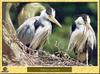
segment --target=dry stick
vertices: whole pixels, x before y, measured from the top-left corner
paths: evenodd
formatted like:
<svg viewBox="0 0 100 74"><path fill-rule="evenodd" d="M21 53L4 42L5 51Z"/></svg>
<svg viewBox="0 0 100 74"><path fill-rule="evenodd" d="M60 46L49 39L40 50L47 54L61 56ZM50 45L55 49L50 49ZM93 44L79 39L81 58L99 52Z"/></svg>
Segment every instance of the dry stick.
<svg viewBox="0 0 100 74"><path fill-rule="evenodd" d="M58 50L59 52L60 48L59 49L59 44L56 40L55 46Z"/></svg>
<svg viewBox="0 0 100 74"><path fill-rule="evenodd" d="M25 50L33 50L29 48L24 45L20 42L17 42L20 47L21 47L23 52L24 52L26 57L27 57L28 60L27 60L30 65L33 65L32 61L33 62L31 58L30 57L29 58L30 54L27 54ZM34 51L35 53L35 50Z"/></svg>

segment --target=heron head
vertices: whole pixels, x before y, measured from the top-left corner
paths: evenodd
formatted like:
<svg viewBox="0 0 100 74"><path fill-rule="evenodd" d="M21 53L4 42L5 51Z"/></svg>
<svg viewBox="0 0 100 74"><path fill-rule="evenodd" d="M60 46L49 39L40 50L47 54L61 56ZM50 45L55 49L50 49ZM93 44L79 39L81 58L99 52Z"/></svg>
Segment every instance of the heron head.
<svg viewBox="0 0 100 74"><path fill-rule="evenodd" d="M76 24L81 25L86 25L90 24L90 17L86 14L82 14L82 15L78 17L75 21Z"/></svg>
<svg viewBox="0 0 100 74"><path fill-rule="evenodd" d="M60 23L56 20L55 15L55 10L54 9L49 7L50 8L46 8L48 9L42 11L41 14L41 15L43 18L48 20L54 23L60 27L62 27Z"/></svg>

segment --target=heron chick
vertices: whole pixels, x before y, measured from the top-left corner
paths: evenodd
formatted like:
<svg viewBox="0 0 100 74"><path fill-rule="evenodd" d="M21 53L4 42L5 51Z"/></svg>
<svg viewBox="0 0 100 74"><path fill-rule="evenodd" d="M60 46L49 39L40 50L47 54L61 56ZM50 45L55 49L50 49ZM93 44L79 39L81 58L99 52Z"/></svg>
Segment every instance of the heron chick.
<svg viewBox="0 0 100 74"><path fill-rule="evenodd" d="M81 16L77 18L72 26L72 31L69 43L68 48L68 50L73 50L76 55L77 60L81 61L79 62L85 62L88 66L88 64L91 59L92 52L96 47L96 38L95 33L93 29L90 24L91 20L90 22L90 17L86 14L82 14Z"/></svg>
<svg viewBox="0 0 100 74"><path fill-rule="evenodd" d="M52 22L59 26L60 27L62 27L60 23L55 19L55 10L54 9L49 7L49 8L46 9L41 11L41 12L40 16L33 17L26 20L17 30L17 36L22 43L30 47L32 47L32 44L31 42L35 40L37 42L32 43L34 44L33 46L35 46L32 48L38 49L42 49L40 48L44 46L43 45L51 33L52 31L52 26L51 22ZM39 40L41 41L38 41Z"/></svg>

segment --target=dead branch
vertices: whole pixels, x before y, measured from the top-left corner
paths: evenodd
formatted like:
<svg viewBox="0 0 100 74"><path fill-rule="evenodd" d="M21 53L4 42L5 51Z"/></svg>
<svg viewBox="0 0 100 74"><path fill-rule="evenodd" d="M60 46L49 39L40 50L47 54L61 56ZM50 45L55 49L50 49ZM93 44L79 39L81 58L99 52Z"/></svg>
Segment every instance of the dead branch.
<svg viewBox="0 0 100 74"><path fill-rule="evenodd" d="M6 57L9 57L6 59L5 57L3 57L3 60L5 58L6 60L7 61L8 58L10 61L10 63L13 62L14 64L15 61L19 63L19 65L30 65L30 64L31 62L29 57L28 54L25 53L25 50L30 49L28 48L20 42L17 38L15 29L11 21L9 13L10 8L12 4L10 3L6 3L8 4L4 4L4 6L6 10L7 11L4 11L3 15L6 15L2 17L4 17L3 20L3 56L8 56ZM33 61L32 64L31 65L33 65ZM26 59L28 60L25 60ZM21 60L23 61L20 61Z"/></svg>

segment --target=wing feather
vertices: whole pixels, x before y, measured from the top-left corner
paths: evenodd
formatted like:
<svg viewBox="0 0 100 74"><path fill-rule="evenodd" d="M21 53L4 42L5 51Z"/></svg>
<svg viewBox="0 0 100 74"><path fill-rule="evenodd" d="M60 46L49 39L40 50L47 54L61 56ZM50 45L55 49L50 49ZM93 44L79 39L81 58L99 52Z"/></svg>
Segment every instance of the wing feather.
<svg viewBox="0 0 100 74"><path fill-rule="evenodd" d="M83 51L82 47L83 48L85 43L87 39L86 28L85 26L79 26L81 27L77 29L73 32L72 32L71 36L68 47L68 50L74 50L74 48L78 51L82 52Z"/></svg>
<svg viewBox="0 0 100 74"><path fill-rule="evenodd" d="M36 49L42 49L44 44L48 38L51 33L51 30L49 28L45 27L39 27L39 30L38 28L33 39L30 45L31 48Z"/></svg>
<svg viewBox="0 0 100 74"><path fill-rule="evenodd" d="M24 44L29 44L31 41L33 37L35 32L35 28L33 24L35 21L35 19L31 18L27 20L17 29L17 36L21 42L22 41Z"/></svg>
<svg viewBox="0 0 100 74"><path fill-rule="evenodd" d="M96 47L96 38L95 33L92 27L90 25L90 28L88 32L89 36L88 34L88 44L89 46L93 51L94 47Z"/></svg>

